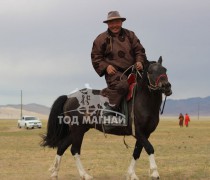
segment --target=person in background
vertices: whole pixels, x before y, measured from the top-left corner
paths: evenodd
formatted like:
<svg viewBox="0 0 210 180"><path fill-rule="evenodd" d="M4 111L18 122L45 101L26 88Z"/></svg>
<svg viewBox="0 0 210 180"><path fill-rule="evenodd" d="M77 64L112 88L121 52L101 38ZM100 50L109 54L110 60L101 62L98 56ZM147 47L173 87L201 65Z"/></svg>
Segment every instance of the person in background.
<svg viewBox="0 0 210 180"><path fill-rule="evenodd" d="M179 116L179 126L182 127L183 127L184 117L182 113L180 113Z"/></svg>
<svg viewBox="0 0 210 180"><path fill-rule="evenodd" d="M185 126L188 127L189 126L190 118L188 114L186 112L185 117Z"/></svg>

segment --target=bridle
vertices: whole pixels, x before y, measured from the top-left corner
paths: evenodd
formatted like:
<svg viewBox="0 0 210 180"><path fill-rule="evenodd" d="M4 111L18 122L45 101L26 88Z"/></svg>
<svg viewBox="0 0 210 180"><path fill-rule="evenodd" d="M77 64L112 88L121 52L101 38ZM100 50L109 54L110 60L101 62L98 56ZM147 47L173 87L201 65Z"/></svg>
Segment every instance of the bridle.
<svg viewBox="0 0 210 180"><path fill-rule="evenodd" d="M154 84L152 84L149 73L148 72L147 70L146 74L147 72L147 77L149 82L148 86L149 90L162 90L162 88L158 86L159 82L160 82L161 78L164 78L168 80L168 78L166 74L160 74L156 79ZM136 71L136 66L134 65L132 65L123 72L120 78L121 81L122 79L122 78L125 74L125 73L131 69L133 70L131 72L135 71L135 74L134 72L136 79L135 77L135 82L137 78L138 75L142 80L143 78L143 77L141 73L137 70ZM130 117L132 122L134 122L134 103L135 91L137 84L138 83L136 83L133 90L134 94L132 100L132 105ZM164 107L165 105L167 95L166 97L165 95L164 105L163 103L162 111L160 108L161 114L163 114ZM132 134L135 135L135 132L133 128L132 129Z"/></svg>
<svg viewBox="0 0 210 180"><path fill-rule="evenodd" d="M163 88L158 86L161 79L163 78L167 80L168 82L168 78L167 74L161 74L154 80L154 84L152 84L152 83L149 72L147 72L147 76L149 83L148 87L150 91L153 90L161 90L159 91L163 90ZM160 114L163 114L164 109L167 97L166 95L164 101L162 108L162 111L160 108Z"/></svg>
<svg viewBox="0 0 210 180"><path fill-rule="evenodd" d="M147 71L147 76L149 83L148 88L151 90L161 90L162 88L158 86L159 82L161 78L164 78L168 80L168 78L166 74L160 74L156 79L154 82L156 83L152 84L152 81L151 81L149 73Z"/></svg>
<svg viewBox="0 0 210 180"><path fill-rule="evenodd" d="M162 88L158 86L159 82L160 82L161 78L166 78L164 79L168 80L168 78L167 74L160 74L156 79L154 82L154 84L152 83L149 72L147 72L147 77L149 82L148 87L150 90L162 90ZM143 78L141 73L135 69L135 67L135 65L133 65L131 66L124 71L120 78L121 81L123 76L128 70L132 69L132 73L134 70L136 70L136 76L138 75L141 79Z"/></svg>

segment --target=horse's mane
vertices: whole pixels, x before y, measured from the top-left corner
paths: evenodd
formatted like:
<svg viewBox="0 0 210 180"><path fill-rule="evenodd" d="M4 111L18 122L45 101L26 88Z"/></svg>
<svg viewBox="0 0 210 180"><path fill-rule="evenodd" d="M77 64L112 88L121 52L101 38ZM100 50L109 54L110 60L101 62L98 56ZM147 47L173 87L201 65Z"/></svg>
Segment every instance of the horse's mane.
<svg viewBox="0 0 210 180"><path fill-rule="evenodd" d="M148 69L150 65L156 63L155 61L151 61L147 60L147 64L146 62L144 68L142 75L142 80L141 80L143 84L146 83L147 83L147 75Z"/></svg>
<svg viewBox="0 0 210 180"><path fill-rule="evenodd" d="M144 72L147 72L150 65L158 62L155 61L151 61L147 60L144 66Z"/></svg>

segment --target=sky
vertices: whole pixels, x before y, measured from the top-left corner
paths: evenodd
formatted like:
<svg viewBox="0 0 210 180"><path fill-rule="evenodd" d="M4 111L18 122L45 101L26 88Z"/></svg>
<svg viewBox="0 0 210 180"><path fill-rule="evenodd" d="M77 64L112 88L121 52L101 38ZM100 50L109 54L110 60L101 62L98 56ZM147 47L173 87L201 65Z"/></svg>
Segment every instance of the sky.
<svg viewBox="0 0 210 180"><path fill-rule="evenodd" d="M16 0L0 0L0 105L13 104L19 104L21 89L23 94L23 104L34 103L50 106L59 95L68 94L77 88L79 89L84 88L87 83L94 89L101 89L106 87L105 78L98 76L92 66L90 55L94 39L101 33L107 30L107 25L102 22L107 19L107 12L114 10L119 11L122 17L126 17L127 20L123 23L123 27L135 32L146 50L148 60L158 60L159 56L163 56L163 64L167 69L168 78L172 85L173 94L168 98L173 99L184 99L194 97L205 97L210 96L210 25L210 0L168 0L114 0L110 1L104 0Z"/></svg>

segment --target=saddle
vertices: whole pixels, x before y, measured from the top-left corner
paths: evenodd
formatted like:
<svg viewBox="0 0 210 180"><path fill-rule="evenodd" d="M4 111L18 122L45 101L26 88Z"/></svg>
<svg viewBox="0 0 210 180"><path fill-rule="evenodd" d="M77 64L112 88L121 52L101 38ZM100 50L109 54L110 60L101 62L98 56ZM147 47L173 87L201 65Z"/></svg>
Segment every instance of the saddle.
<svg viewBox="0 0 210 180"><path fill-rule="evenodd" d="M126 99L128 102L133 96L134 88L136 84L136 74L132 73L128 76L128 77L127 81L129 85L129 89Z"/></svg>
<svg viewBox="0 0 210 180"><path fill-rule="evenodd" d="M125 116L126 122L125 124L127 124L126 127L129 123L129 117L128 106L127 102L131 100L134 95L134 90L136 83L136 74L132 73L128 76L127 81L129 85L128 93L127 94L123 100L122 101L120 105L118 110L117 111ZM106 87L105 89L101 90L100 94L105 97L107 97L106 89L107 89ZM112 110L111 107L110 108L108 104L107 107L108 110Z"/></svg>

